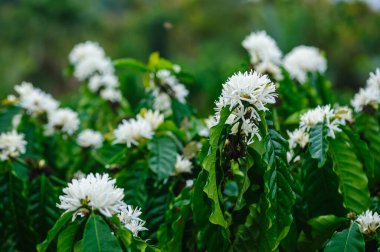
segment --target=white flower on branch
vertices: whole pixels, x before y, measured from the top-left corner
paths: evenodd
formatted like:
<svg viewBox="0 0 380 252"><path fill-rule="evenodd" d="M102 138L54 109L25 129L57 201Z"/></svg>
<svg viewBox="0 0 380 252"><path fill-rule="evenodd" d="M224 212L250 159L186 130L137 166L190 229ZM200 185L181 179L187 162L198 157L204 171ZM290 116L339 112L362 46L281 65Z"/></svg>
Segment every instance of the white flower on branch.
<svg viewBox="0 0 380 252"><path fill-rule="evenodd" d="M162 124L164 120L164 116L158 111L146 110L142 110L138 116L137 114L137 120L144 120L148 122L153 130L155 130Z"/></svg>
<svg viewBox="0 0 380 252"><path fill-rule="evenodd" d="M104 88L100 93L100 95L103 99L112 103L119 103L121 101L122 97L122 95L119 89L111 88Z"/></svg>
<svg viewBox="0 0 380 252"><path fill-rule="evenodd" d="M103 49L98 43L90 41L85 41L87 42L80 43L75 46L72 50L69 55L69 60L71 64L77 64L82 61L88 58L93 57L101 58L105 57L105 53Z"/></svg>
<svg viewBox="0 0 380 252"><path fill-rule="evenodd" d="M14 158L20 155L21 154L25 153L26 149L25 147L27 143L24 139L24 135L23 134L19 134L14 130L10 132L5 132L0 134L0 160L6 160L10 158Z"/></svg>
<svg viewBox="0 0 380 252"><path fill-rule="evenodd" d="M370 73L370 77L367 81L367 85L365 88L361 88L358 93L356 93L354 97L351 101L351 104L356 112L362 112L365 107L369 107L374 109L377 110L380 102L380 69L376 69L375 73Z"/></svg>
<svg viewBox="0 0 380 252"><path fill-rule="evenodd" d="M303 148L308 144L309 140L309 135L305 130L305 128L297 128L299 129L295 129L293 132L289 132L289 130L287 133L289 137L289 148L292 149L293 149L298 145L302 148Z"/></svg>
<svg viewBox="0 0 380 252"><path fill-rule="evenodd" d="M81 179L73 179L63 191L64 195L59 197L61 203L57 204L58 208L65 210L65 212L75 211L79 211L82 213L86 213L80 210L83 209L87 209L99 211L103 216L110 217L113 215L118 213L120 208L126 203L123 202L124 194L123 189L118 188L115 186L116 180L110 178L108 174L90 174L86 177Z"/></svg>
<svg viewBox="0 0 380 252"><path fill-rule="evenodd" d="M58 130L69 135L71 135L76 131L78 130L80 122L79 118L77 113L72 110L68 108L62 108L48 114L48 123L45 127L45 133L46 135L50 135L54 133L54 132Z"/></svg>
<svg viewBox="0 0 380 252"><path fill-rule="evenodd" d="M361 214L357 217L356 221L359 225L360 232L366 235L372 235L376 233L376 231L380 226L380 217L378 213L377 212L373 212L369 210L367 210L367 211Z"/></svg>
<svg viewBox="0 0 380 252"><path fill-rule="evenodd" d="M154 133L150 123L145 120L141 120L132 119L128 120L123 120L121 124L115 129L114 134L115 140L112 142L115 144L125 144L129 147L131 147L131 145L138 145L140 140L147 139L151 139Z"/></svg>
<svg viewBox="0 0 380 252"><path fill-rule="evenodd" d="M104 75L95 75L90 78L89 83L89 89L93 92L95 93L100 90L99 89L103 87L106 88L113 88L115 89L119 87L119 83L117 78L115 75L111 74L106 74Z"/></svg>
<svg viewBox="0 0 380 252"><path fill-rule="evenodd" d="M177 154L175 166L175 174L186 173L191 173L193 166L190 160L189 160L185 158L181 155Z"/></svg>
<svg viewBox="0 0 380 252"><path fill-rule="evenodd" d="M288 71L292 78L296 79L299 83L305 83L307 77L307 73L311 72L315 72L324 73L327 68L327 62L325 58L321 54L318 48L306 46L298 46L292 50L285 56L284 61L284 68Z"/></svg>
<svg viewBox="0 0 380 252"><path fill-rule="evenodd" d="M103 141L103 137L100 132L95 131L90 129L85 129L78 135L77 140L78 145L84 148L90 148L88 147L98 148L102 146Z"/></svg>

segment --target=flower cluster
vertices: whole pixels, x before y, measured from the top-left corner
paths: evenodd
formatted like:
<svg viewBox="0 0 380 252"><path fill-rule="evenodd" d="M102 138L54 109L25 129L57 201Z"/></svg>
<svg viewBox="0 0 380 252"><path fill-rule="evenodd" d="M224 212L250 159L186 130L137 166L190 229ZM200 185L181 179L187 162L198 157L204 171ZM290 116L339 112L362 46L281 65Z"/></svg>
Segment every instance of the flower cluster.
<svg viewBox="0 0 380 252"><path fill-rule="evenodd" d="M253 143L255 135L260 141L261 139L258 127L258 122L261 120L258 111L267 111L266 105L275 103L275 99L277 95L274 84L269 79L267 75L262 75L254 71L253 71L243 73L239 72L230 77L223 85L222 93L219 99L216 103L216 113L214 122L207 122L211 126L217 124L220 119L220 112L224 107L228 107L230 109L231 113L226 123L232 125L231 135L243 134L248 145Z"/></svg>
<svg viewBox="0 0 380 252"><path fill-rule="evenodd" d="M308 111L301 115L299 127L292 132L288 131L290 152L287 157L292 158L292 154L294 149L298 146L304 149L309 142L309 132L316 124L320 123L324 123L328 130L327 136L335 139L335 132L340 132L341 130L339 126L344 125L348 122L353 122L352 110L345 106L333 108L329 105L324 106L319 106L315 108Z"/></svg>
<svg viewBox="0 0 380 252"><path fill-rule="evenodd" d="M253 32L249 35L243 40L242 45L248 52L250 56L250 60L255 70L261 73L267 73L271 75L278 80L282 78L281 71L280 67L282 54L275 41L264 31L259 31L257 32Z"/></svg>
<svg viewBox="0 0 380 252"><path fill-rule="evenodd" d="M314 47L304 46L298 46L290 51L284 58L284 68L288 71L292 78L296 79L300 83L305 83L307 77L307 73L311 72L315 72L324 73L327 68L327 60L323 57L318 49Z"/></svg>
<svg viewBox="0 0 380 252"><path fill-rule="evenodd" d="M24 135L23 134L19 134L15 131L13 129L13 131L0 134L0 160L6 160L10 158L14 158L20 155L21 154L25 153L26 149L25 147L27 143L24 139Z"/></svg>
<svg viewBox="0 0 380 252"><path fill-rule="evenodd" d="M49 135L53 134L56 130L58 130L71 136L79 127L80 121L77 113L67 108L59 108L59 104L51 95L46 93L39 89L34 87L31 83L26 82L22 82L21 84L15 86L15 90L19 95L19 105L24 108L27 114L33 116L45 116L42 121L45 123L45 134ZM17 125L17 122L14 123Z"/></svg>
<svg viewBox="0 0 380 252"><path fill-rule="evenodd" d="M173 73L167 69L162 69L150 74L151 79L148 87L147 88L148 91L152 92L154 99L154 108L162 112L167 115L171 113L171 98L176 98L179 102L184 103L186 102L186 97L188 96L189 92L183 84L179 82L179 81ZM173 71L176 73L180 72L179 66L173 66Z"/></svg>
<svg viewBox="0 0 380 252"><path fill-rule="evenodd" d="M65 210L65 212L74 212L73 220L78 216L82 217L86 215L91 211L97 211L105 217L112 217L113 215L117 215L124 226L137 236L139 231L147 230L142 226L146 223L139 218L141 211L137 208L135 209L131 206L123 202L124 194L123 189L118 188L115 186L116 180L110 178L108 174L90 174L85 177L78 179L73 179L63 191L64 195L59 197L61 203L57 204L58 208Z"/></svg>
<svg viewBox="0 0 380 252"><path fill-rule="evenodd" d="M356 93L353 99L352 98L351 104L357 113L358 112L364 111L362 110L366 108L372 109L370 108L377 110L380 102L380 70L378 67L374 73L370 73L370 76L368 80L365 88L361 88L357 94Z"/></svg>
<svg viewBox="0 0 380 252"><path fill-rule="evenodd" d="M368 210L357 217L356 221L359 225L359 228L362 234L369 235L369 236L375 234L378 227L379 229L380 225L380 217L378 213L377 212L373 212L369 210Z"/></svg>
<svg viewBox="0 0 380 252"><path fill-rule="evenodd" d="M27 114L34 116L38 116L43 114L47 114L54 111L58 108L59 104L52 96L39 89L34 87L31 83L23 82L19 85L15 85L15 90L19 96L19 104L22 108L26 110Z"/></svg>
<svg viewBox="0 0 380 252"><path fill-rule="evenodd" d="M191 173L191 171L193 167L191 161L185 158L181 155L177 154L175 166L175 172L173 172L177 175L181 173Z"/></svg>
<svg viewBox="0 0 380 252"><path fill-rule="evenodd" d="M84 148L88 148L92 147L96 149L101 147L103 142L103 137L101 133L90 129L86 129L79 133L79 134L77 138L77 144L82 147Z"/></svg>
<svg viewBox="0 0 380 252"><path fill-rule="evenodd" d="M164 117L157 111L142 111L137 117L136 119L124 120L118 126L114 131L114 135L115 139L113 143L116 144L126 144L129 148L132 145L138 145L140 140L147 139L151 139L154 133L154 129L155 131L163 121Z"/></svg>
<svg viewBox="0 0 380 252"><path fill-rule="evenodd" d="M99 93L102 98L113 103L117 103L121 101L122 96L120 91L118 78L114 74L114 68L110 59L106 55L103 49L95 42L88 41L76 45L69 54L69 61L74 67L74 76L81 81L88 80L88 86L91 91L95 93Z"/></svg>

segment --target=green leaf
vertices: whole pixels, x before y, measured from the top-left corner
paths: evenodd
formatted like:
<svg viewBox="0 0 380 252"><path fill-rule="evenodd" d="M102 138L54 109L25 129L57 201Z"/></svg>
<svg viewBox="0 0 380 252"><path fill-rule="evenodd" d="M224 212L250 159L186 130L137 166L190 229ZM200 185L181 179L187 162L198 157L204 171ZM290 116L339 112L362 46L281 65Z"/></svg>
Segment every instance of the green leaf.
<svg viewBox="0 0 380 252"><path fill-rule="evenodd" d="M333 168L339 179L339 184L340 192L342 193L345 207L357 213L360 213L368 209L370 201L370 196L368 188L368 180L362 166L355 153L353 145L343 133L337 135L336 139L330 140L330 154L334 162Z"/></svg>
<svg viewBox="0 0 380 252"><path fill-rule="evenodd" d="M69 212L64 214L57 220L57 221L53 227L48 233L47 237L42 243L38 244L37 249L38 252L43 252L47 250L50 244L61 231L65 226L72 218L74 212Z"/></svg>
<svg viewBox="0 0 380 252"><path fill-rule="evenodd" d="M79 229L81 228L81 224L83 224L85 219L80 220L82 221L76 221L71 223L59 234L57 242L57 252L72 252L76 242L75 240L78 234Z"/></svg>
<svg viewBox="0 0 380 252"><path fill-rule="evenodd" d="M135 59L129 58L125 58L123 59L118 59L113 61L113 66L114 64L115 68L128 68L135 69L142 72L146 72L148 71L148 67L143 63Z"/></svg>
<svg viewBox="0 0 380 252"><path fill-rule="evenodd" d="M326 140L328 130L326 126L325 126L323 122L320 122L313 127L310 132L309 138L309 151L312 157L313 158L318 160L318 167L322 167L326 161L326 154L328 150L328 145L327 138Z"/></svg>
<svg viewBox="0 0 380 252"><path fill-rule="evenodd" d="M24 192L24 184L14 173L14 171L8 171L0 175L0 191L1 205L0 210L2 211L0 220L2 228L1 232L2 236L0 238L1 243L0 246L6 246L9 243L13 243L18 251L33 251L36 245L36 235L31 225L30 217L27 211L28 207L28 202ZM5 248L0 247L1 250Z"/></svg>
<svg viewBox="0 0 380 252"><path fill-rule="evenodd" d="M337 176L332 169L332 164L330 159L322 168L318 168L317 160L311 158L310 154L308 152L302 163L301 177L302 187L302 198L306 203L307 219L316 217L316 216L333 214L337 216L345 215L346 211L343 206L343 197L338 193L339 181Z"/></svg>
<svg viewBox="0 0 380 252"><path fill-rule="evenodd" d="M82 247L84 252L111 252L122 251L119 243L116 237L112 234L110 229L106 222L105 222L101 216L92 213L88 219L84 230L83 241Z"/></svg>
<svg viewBox="0 0 380 252"><path fill-rule="evenodd" d="M0 107L0 132L3 132L8 131L12 129L12 120L14 116L20 112L20 107L14 106L10 106L8 107Z"/></svg>
<svg viewBox="0 0 380 252"><path fill-rule="evenodd" d="M157 176L157 180L162 180L168 177L173 174L174 168L176 161L177 149L176 145L173 140L169 137L164 135L165 136L157 136L152 139L148 144L148 148L150 152L149 157L148 163L150 168Z"/></svg>
<svg viewBox="0 0 380 252"><path fill-rule="evenodd" d="M363 237L361 233L360 232L359 227L357 223L353 222L350 227L340 232L335 233L327 244L324 251L327 252L364 252L365 250L365 242Z"/></svg>
<svg viewBox="0 0 380 252"><path fill-rule="evenodd" d="M281 137L281 135L273 130L269 130L269 133L266 139L267 152L265 154L264 158L268 166L264 176L264 183L263 208L264 212L262 218L264 218L263 225L260 232L259 245L260 251L272 251L276 249L280 243L286 236L293 221L292 210L296 198L292 188L293 179L290 173L286 157L287 148L288 144L286 140Z"/></svg>
<svg viewBox="0 0 380 252"><path fill-rule="evenodd" d="M182 103L179 101L175 99L172 99L171 108L172 106L173 116L173 120L179 128L181 125L181 124L185 118L189 118L192 114L192 111L190 107L186 104Z"/></svg>
<svg viewBox="0 0 380 252"><path fill-rule="evenodd" d="M34 179L29 191L29 202L30 200L29 210L33 226L39 234L41 238L45 238L48 231L54 224L59 217L59 213L57 208L56 203L58 199L57 190L51 183L45 175L42 175Z"/></svg>
<svg viewBox="0 0 380 252"><path fill-rule="evenodd" d="M216 177L216 159L220 137L227 119L232 112L227 107L221 110L219 124L210 129L210 149L209 154L204 160L202 164L204 170L208 171L208 177L207 182L204 188L204 191L208 197L212 202L212 212L209 218L210 222L221 226L227 229L228 224L224 217L221 207L218 192L218 183Z"/></svg>

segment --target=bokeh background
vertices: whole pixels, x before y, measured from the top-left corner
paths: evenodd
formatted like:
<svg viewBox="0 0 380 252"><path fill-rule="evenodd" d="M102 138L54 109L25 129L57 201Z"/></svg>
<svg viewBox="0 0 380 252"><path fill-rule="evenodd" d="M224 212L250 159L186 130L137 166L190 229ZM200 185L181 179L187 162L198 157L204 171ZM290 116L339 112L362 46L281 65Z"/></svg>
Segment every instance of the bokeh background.
<svg viewBox="0 0 380 252"><path fill-rule="evenodd" d="M316 46L324 51L328 60L328 75L334 87L344 99L348 100L352 94L365 84L369 72L380 66L380 0L344 1L338 0L181 0L101 0L0 0L0 100L12 92L12 87L25 79L60 98L67 97L77 89L78 83L66 77L63 70L68 65L67 56L74 44L87 40L98 41L112 59L130 57L146 62L150 53L158 50L162 56L180 65L195 76L195 83L189 87L191 91L190 103L194 105L202 115L207 115L212 109L212 105L220 91L221 83L248 60L248 55L241 46L241 41L251 32L257 30L266 30L278 43L284 54L288 52L294 47L301 44ZM139 85L139 80L135 78L134 82L129 85ZM135 96L132 92L126 96Z"/></svg>

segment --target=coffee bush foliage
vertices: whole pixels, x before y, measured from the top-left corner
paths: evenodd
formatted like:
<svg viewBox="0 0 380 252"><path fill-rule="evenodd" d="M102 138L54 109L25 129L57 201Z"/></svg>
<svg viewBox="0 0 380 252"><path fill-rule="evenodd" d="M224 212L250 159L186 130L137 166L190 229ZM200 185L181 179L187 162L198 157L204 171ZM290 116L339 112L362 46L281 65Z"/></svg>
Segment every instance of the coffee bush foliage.
<svg viewBox="0 0 380 252"><path fill-rule="evenodd" d="M368 81L349 104L336 104L337 93L332 92L330 81L324 75L327 65L324 53L315 47L299 46L284 56L273 40L264 31L249 34L242 44L250 57L242 61L244 67L221 85L221 96L215 103L215 114L207 118L199 118L195 109L186 102L187 87L197 79L189 72L154 52L146 63L129 58L111 60L97 43L87 42L76 45L70 54L66 75L77 80L78 90L65 104L27 82L15 86L15 92L2 101L0 113L0 196L0 241L1 251L278 251L377 251L380 239L376 229L380 226L379 210L380 170L380 69L370 73ZM137 106L132 107L126 99L129 78L137 79L146 92Z"/></svg>

